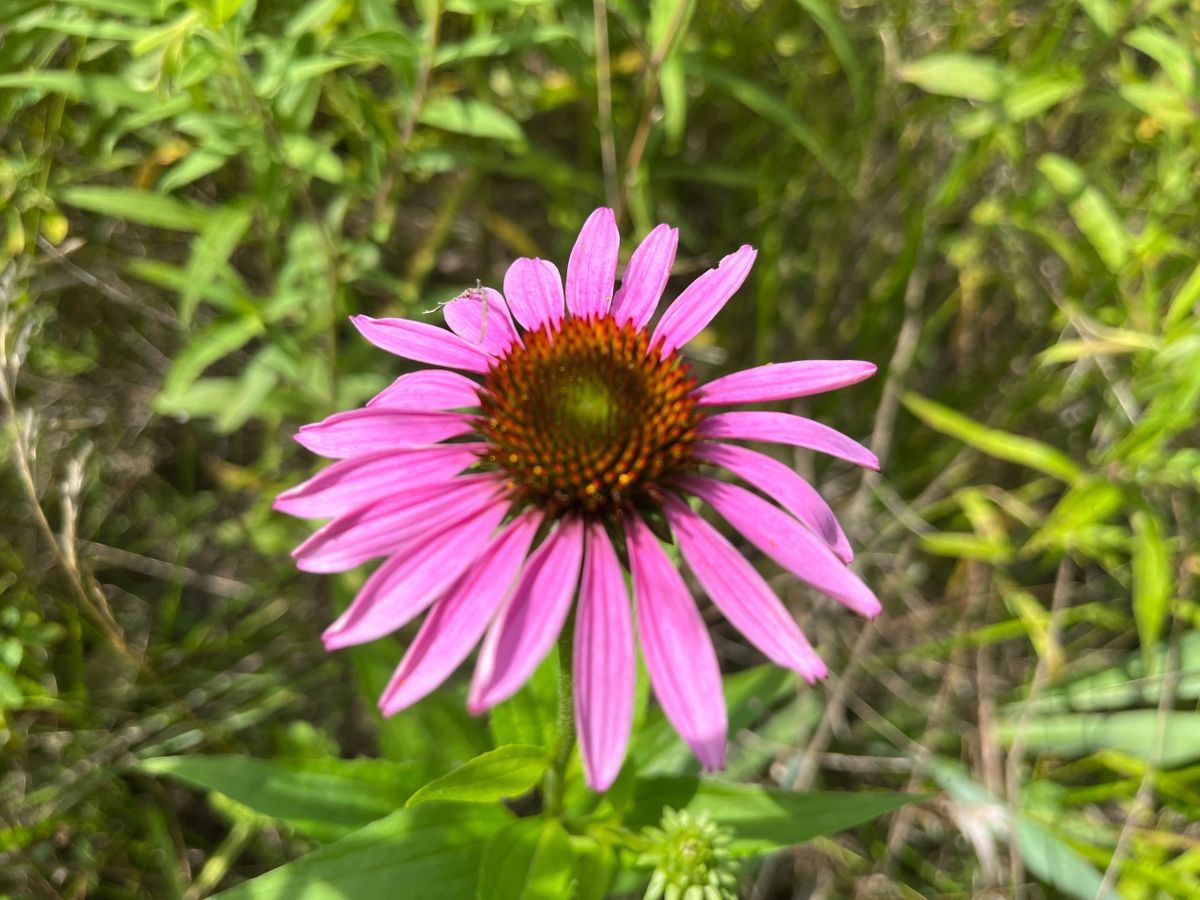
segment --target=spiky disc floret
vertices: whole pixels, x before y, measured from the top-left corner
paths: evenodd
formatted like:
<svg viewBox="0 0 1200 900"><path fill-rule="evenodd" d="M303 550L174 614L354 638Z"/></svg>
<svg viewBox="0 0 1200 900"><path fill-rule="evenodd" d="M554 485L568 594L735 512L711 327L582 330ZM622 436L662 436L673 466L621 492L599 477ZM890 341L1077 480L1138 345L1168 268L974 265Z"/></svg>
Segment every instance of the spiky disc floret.
<svg viewBox="0 0 1200 900"><path fill-rule="evenodd" d="M607 317L567 318L554 328L525 333L523 346L515 345L488 370L481 392L482 422L480 427L491 445L485 461L507 472L516 499L555 513L577 512L600 518L624 508L657 501L660 488L673 476L694 468L693 448L701 415L692 393L696 383L687 364L674 351L665 355L650 345L647 333Z"/></svg>

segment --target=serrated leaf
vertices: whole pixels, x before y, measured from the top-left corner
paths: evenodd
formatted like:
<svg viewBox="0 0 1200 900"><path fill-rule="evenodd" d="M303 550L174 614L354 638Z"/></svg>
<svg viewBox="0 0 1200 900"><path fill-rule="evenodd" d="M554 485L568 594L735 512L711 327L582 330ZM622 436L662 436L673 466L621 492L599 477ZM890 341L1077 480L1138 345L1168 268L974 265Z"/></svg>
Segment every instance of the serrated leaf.
<svg viewBox="0 0 1200 900"><path fill-rule="evenodd" d="M547 751L540 747L514 744L503 746L474 758L455 770L423 786L408 799L407 805L411 807L427 802L440 800L464 803L489 803L523 794L537 783L549 765Z"/></svg>
<svg viewBox="0 0 1200 900"><path fill-rule="evenodd" d="M900 66L898 74L901 79L913 84L930 93L947 96L982 101L995 101L1001 98L1007 79L1007 73L996 61L987 58L960 53L933 54Z"/></svg>
<svg viewBox="0 0 1200 900"><path fill-rule="evenodd" d="M306 856L217 895L222 900L392 900L400 895L409 900L466 900L473 897L484 843L497 830L513 818L503 806L429 804L400 810Z"/></svg>
<svg viewBox="0 0 1200 900"><path fill-rule="evenodd" d="M1082 470L1068 457L1056 449L1038 441L985 426L947 407L912 392L906 392L901 399L908 410L930 428L959 440L988 455L1029 467L1069 483L1075 483L1082 475Z"/></svg>
<svg viewBox="0 0 1200 900"><path fill-rule="evenodd" d="M422 124L450 132L476 137L515 142L524 142L524 134L520 126L510 115L487 103L472 99L468 100L452 97L437 97L422 105L419 120Z"/></svg>
<svg viewBox="0 0 1200 900"><path fill-rule="evenodd" d="M338 759L270 760L237 755L160 757L142 760L136 766L146 773L166 776L204 790L216 791L263 815L282 820L319 837L344 834L395 812L424 779L419 767L369 759L346 760Z"/></svg>
<svg viewBox="0 0 1200 900"><path fill-rule="evenodd" d="M479 873L477 896L480 900L503 898L507 900L558 900L569 895L568 888L572 879L574 855L570 837L558 819L526 818L507 825L495 833L485 847Z"/></svg>
<svg viewBox="0 0 1200 900"><path fill-rule="evenodd" d="M65 189L60 197L63 202L85 210L139 224L180 231L197 232L202 230L212 221L213 211L203 207L157 193L126 188L94 186L78 186Z"/></svg>

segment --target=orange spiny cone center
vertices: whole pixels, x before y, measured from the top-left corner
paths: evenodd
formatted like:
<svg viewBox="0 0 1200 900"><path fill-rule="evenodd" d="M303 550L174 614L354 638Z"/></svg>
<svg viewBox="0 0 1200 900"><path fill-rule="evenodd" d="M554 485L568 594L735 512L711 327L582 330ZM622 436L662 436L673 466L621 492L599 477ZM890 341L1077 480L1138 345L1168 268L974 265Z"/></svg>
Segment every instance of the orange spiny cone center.
<svg viewBox="0 0 1200 900"><path fill-rule="evenodd" d="M650 347L647 332L604 318L566 318L554 330L542 329L524 334L524 346L515 345L488 370L481 393L482 431L491 445L485 461L508 473L516 499L556 514L572 512L601 517L658 500L660 486L672 476L695 466L692 450L701 416L692 393L696 383L687 364L674 352L664 355Z"/></svg>

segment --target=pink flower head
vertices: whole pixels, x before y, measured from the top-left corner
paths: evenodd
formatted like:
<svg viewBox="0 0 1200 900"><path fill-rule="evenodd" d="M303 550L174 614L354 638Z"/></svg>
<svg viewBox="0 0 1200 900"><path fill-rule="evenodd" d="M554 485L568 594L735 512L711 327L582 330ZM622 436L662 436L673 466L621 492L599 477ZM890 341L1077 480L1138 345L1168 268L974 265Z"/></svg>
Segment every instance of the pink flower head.
<svg viewBox="0 0 1200 900"><path fill-rule="evenodd" d="M729 540L688 505L689 496L709 506L752 544L802 580L868 618L881 609L870 589L847 567L852 551L828 504L791 468L736 441L766 441L800 446L877 469L876 456L850 438L807 418L783 413L717 409L815 394L853 384L873 375L876 366L861 361L800 361L756 367L699 385L678 350L704 328L741 286L757 254L745 245L695 280L649 328L674 261L678 231L661 224L636 248L614 296L620 239L612 210L599 208L585 223L569 259L565 285L552 262L519 258L504 276L504 295L487 288L469 291L443 307L448 330L417 321L356 316L351 321L372 344L402 357L435 366L402 376L365 406L301 428L296 440L315 453L339 460L307 482L280 495L275 507L296 516L331 519L293 553L304 571L334 572L384 557L346 612L323 635L328 650L358 644L392 633L428 610L424 622L379 701L384 714L394 714L437 688L482 640L469 696L470 710L480 712L512 696L549 652L576 601L573 656L577 728L587 781L593 789L606 790L622 766L631 728L635 679L634 618L651 684L667 718L708 769L724 765L727 721L717 660L706 628L681 571L654 534L670 529L684 563L719 611L771 660L813 682L827 669L772 589ZM751 489L712 477L717 468L728 470ZM632 613L624 574L632 574Z"/></svg>

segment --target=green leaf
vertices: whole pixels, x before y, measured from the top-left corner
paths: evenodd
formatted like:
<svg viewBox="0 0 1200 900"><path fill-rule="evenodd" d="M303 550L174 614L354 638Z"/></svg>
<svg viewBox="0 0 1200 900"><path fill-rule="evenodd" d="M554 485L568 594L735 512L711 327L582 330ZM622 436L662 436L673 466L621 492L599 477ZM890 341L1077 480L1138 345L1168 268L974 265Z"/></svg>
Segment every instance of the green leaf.
<svg viewBox="0 0 1200 900"><path fill-rule="evenodd" d="M1145 652L1133 653L1122 663L1082 677L1068 684L1045 691L1032 707L1038 713L1098 710L1116 710L1141 705L1150 706L1159 703L1166 675L1168 653L1165 644L1154 648L1147 661ZM1179 648L1178 681L1175 687L1177 697L1182 700L1200 699L1200 632L1193 631L1182 635ZM1020 704L1014 704L1007 709L1011 716L1020 715Z"/></svg>
<svg viewBox="0 0 1200 900"><path fill-rule="evenodd" d="M201 286L214 280L237 246L252 220L252 215L248 210L235 207L225 207L216 211L209 222L194 241L180 298L179 316L184 325L188 325L201 298Z"/></svg>
<svg viewBox="0 0 1200 900"><path fill-rule="evenodd" d="M1149 24L1134 29L1125 36L1125 43L1150 57L1160 66L1175 86L1186 95L1193 95L1195 88L1195 72L1196 62L1189 51L1169 33Z"/></svg>
<svg viewBox="0 0 1200 900"><path fill-rule="evenodd" d="M1173 298L1168 309L1165 320L1165 329L1170 330L1186 320L1200 300L1200 262L1192 270Z"/></svg>
<svg viewBox="0 0 1200 900"><path fill-rule="evenodd" d="M1103 478L1086 476L1072 486L1062 497L1046 517L1044 522L1035 534L1031 536L1024 548L1025 552L1034 552L1051 546L1066 550L1075 549L1077 540L1090 528L1103 524L1121 508L1125 500L1124 490Z"/></svg>
<svg viewBox="0 0 1200 900"><path fill-rule="evenodd" d="M902 65L897 72L900 78L919 87L927 92L940 95L982 101L994 101L1000 99L1007 80L1007 72L996 62L988 58L959 53L932 54Z"/></svg>
<svg viewBox="0 0 1200 900"><path fill-rule="evenodd" d="M824 33L847 78L856 103L860 102L865 92L865 78L859 55L855 51L835 8L825 0L796 0Z"/></svg>
<svg viewBox="0 0 1200 900"><path fill-rule="evenodd" d="M1008 542L980 536L969 532L934 532L919 535L919 542L922 550L931 554L955 558L977 560L992 563L1002 563L1012 558L1012 549Z"/></svg>
<svg viewBox="0 0 1200 900"><path fill-rule="evenodd" d="M726 69L689 58L688 69L724 92L756 114L780 126L784 132L807 150L846 190L850 190L848 178L818 135L798 111L754 82Z"/></svg>
<svg viewBox="0 0 1200 900"><path fill-rule="evenodd" d="M212 220L213 212L205 208L156 193L125 188L94 186L78 186L65 189L60 197L62 201L82 209L139 224L181 231L202 231Z"/></svg>
<svg viewBox="0 0 1200 900"><path fill-rule="evenodd" d="M947 407L912 392L906 392L902 397L902 402L908 410L930 428L959 440L988 455L1031 468L1072 484L1083 476L1082 470L1068 457L1056 449L1038 441L985 426Z"/></svg>
<svg viewBox="0 0 1200 900"><path fill-rule="evenodd" d="M1133 611L1141 646L1147 659L1159 642L1168 615L1172 591L1172 563L1160 519L1149 509L1136 511L1131 518L1133 537L1131 548L1131 558L1133 586Z"/></svg>
<svg viewBox="0 0 1200 900"><path fill-rule="evenodd" d="M218 321L196 335L191 344L175 356L170 370L164 380L160 395L166 403L175 402L210 365L239 349L264 331L261 322L252 318L240 318L230 321Z"/></svg>
<svg viewBox="0 0 1200 900"><path fill-rule="evenodd" d="M500 898L507 900L557 900L570 895L569 888L573 873L574 852L569 835L558 819L525 818L503 827L492 836L484 850L479 872L477 896L481 900Z"/></svg>
<svg viewBox="0 0 1200 900"><path fill-rule="evenodd" d="M727 676L723 679L730 733L736 734L752 725L787 699L796 695L800 682L795 674L773 665L763 665ZM690 749L680 738L660 710L656 708L633 737L630 753L641 775L675 775L699 772L699 765Z"/></svg>
<svg viewBox="0 0 1200 900"><path fill-rule="evenodd" d="M1177 766L1200 758L1200 718L1195 712L1169 711L1165 712L1162 752L1159 758L1155 759L1155 742L1159 724L1159 712L1151 708L1106 714L1100 713L1060 714L1034 717L1027 721L1023 739L1029 750L1065 757L1081 756L1101 750L1119 750L1148 762L1156 762L1167 767ZM1017 727L1017 719L997 721L996 734L1001 741L1011 742Z"/></svg>
<svg viewBox="0 0 1200 900"><path fill-rule="evenodd" d="M1002 107L1007 118L1013 122L1020 122L1040 114L1081 91L1086 83L1083 77L1077 73L1044 73L1022 78L1005 89L1002 98Z"/></svg>
<svg viewBox="0 0 1200 900"><path fill-rule="evenodd" d="M490 803L504 798L519 796L534 786L548 767L549 761L546 751L540 747L514 744L503 746L474 758L455 770L423 786L408 799L407 806L412 806L436 800L472 803Z"/></svg>
<svg viewBox="0 0 1200 900"><path fill-rule="evenodd" d="M1118 273L1128 260L1130 239L1123 223L1102 193L1088 183L1086 174L1074 162L1056 154L1044 154L1038 161L1039 170L1055 189L1068 199L1068 208L1075 223L1111 272Z"/></svg>
<svg viewBox="0 0 1200 900"><path fill-rule="evenodd" d="M390 900L402 895L407 900L468 900L474 896L482 850L489 836L513 818L503 806L466 806L450 804L430 804L412 809L402 809L304 857L217 895L222 900Z"/></svg>
<svg viewBox="0 0 1200 900"><path fill-rule="evenodd" d="M50 93L59 93L71 100L87 103L106 104L112 106L140 110L152 108L159 104L159 98L155 93L135 89L116 76L66 71L47 70L34 72L13 72L0 74L0 88L30 89Z"/></svg>
<svg viewBox="0 0 1200 900"><path fill-rule="evenodd" d="M641 779L636 786L633 804L626 819L627 827L640 827L657 824L665 807L697 813L707 812L716 823L734 828L736 835L732 847L741 853L760 853L804 842L815 837L834 834L893 811L910 802L925 799L922 795L882 792L790 792L686 776Z"/></svg>
<svg viewBox="0 0 1200 900"><path fill-rule="evenodd" d="M442 96L424 103L418 120L423 124L446 131L477 137L516 142L524 142L524 134L519 124L505 112L487 103L472 99L468 100Z"/></svg>
<svg viewBox="0 0 1200 900"><path fill-rule="evenodd" d="M342 760L338 759L269 760L237 755L157 757L139 761L138 768L151 774L166 776L205 790L216 791L261 814L288 822L318 837L338 836L386 816L398 809L425 778L418 767L371 759Z"/></svg>
<svg viewBox="0 0 1200 900"><path fill-rule="evenodd" d="M554 649L538 667L532 676L512 698L492 708L489 717L489 725L496 745L511 744L550 747L555 736L558 690L558 664L557 649Z"/></svg>
<svg viewBox="0 0 1200 900"><path fill-rule="evenodd" d="M1117 892L1103 889L1103 877L1089 862L1069 845L1039 823L1035 823L1023 812L1018 812L1016 824L1016 839L1021 858L1031 872L1066 895L1083 900L1118 900ZM931 773L941 785L949 791L956 803L962 805L967 816L998 837L1011 841L1012 831L1007 806L1000 803L966 773L958 763L936 758L930 765Z"/></svg>

